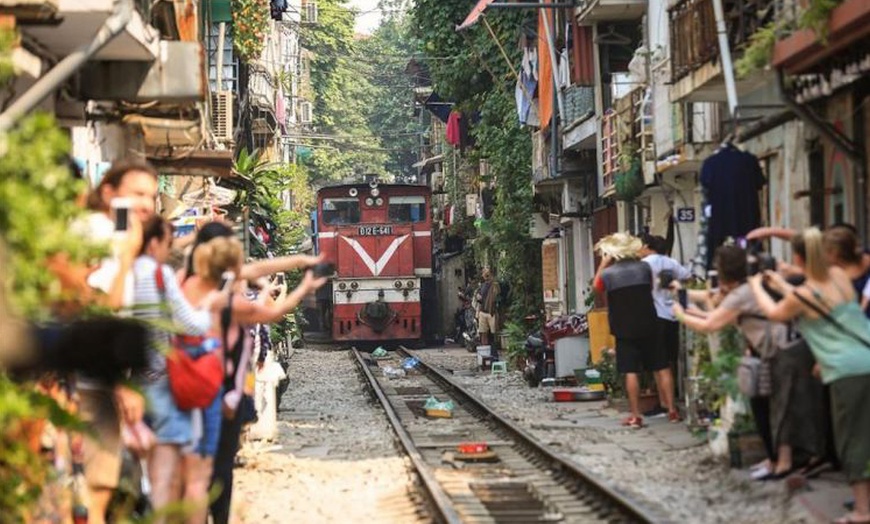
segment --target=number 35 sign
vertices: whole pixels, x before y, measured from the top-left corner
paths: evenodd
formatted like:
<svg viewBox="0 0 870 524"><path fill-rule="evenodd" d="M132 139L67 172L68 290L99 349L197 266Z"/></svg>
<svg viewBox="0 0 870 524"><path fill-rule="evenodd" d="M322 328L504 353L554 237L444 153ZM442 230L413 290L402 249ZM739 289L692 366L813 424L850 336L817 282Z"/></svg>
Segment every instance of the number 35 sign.
<svg viewBox="0 0 870 524"><path fill-rule="evenodd" d="M695 208L691 207L685 207L681 208L678 208L676 214L676 222L695 222L695 218L696 214L695 212Z"/></svg>

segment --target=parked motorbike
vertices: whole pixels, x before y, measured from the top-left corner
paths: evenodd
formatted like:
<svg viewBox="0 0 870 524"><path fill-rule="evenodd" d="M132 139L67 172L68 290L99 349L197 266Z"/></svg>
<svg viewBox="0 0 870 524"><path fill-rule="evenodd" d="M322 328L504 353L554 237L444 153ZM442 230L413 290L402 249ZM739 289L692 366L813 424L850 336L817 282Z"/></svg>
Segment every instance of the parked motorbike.
<svg viewBox="0 0 870 524"><path fill-rule="evenodd" d="M540 330L529 335L526 340L525 345L526 352L525 357L523 373L524 378L530 387L537 387L544 378L555 378L555 365L554 350Z"/></svg>
<svg viewBox="0 0 870 524"><path fill-rule="evenodd" d="M525 343L526 355L523 375L530 387L537 387L545 378L555 378L555 342L563 337L582 335L588 331L588 322L585 315L573 314L553 319L546 323L543 329L531 333L527 338Z"/></svg>

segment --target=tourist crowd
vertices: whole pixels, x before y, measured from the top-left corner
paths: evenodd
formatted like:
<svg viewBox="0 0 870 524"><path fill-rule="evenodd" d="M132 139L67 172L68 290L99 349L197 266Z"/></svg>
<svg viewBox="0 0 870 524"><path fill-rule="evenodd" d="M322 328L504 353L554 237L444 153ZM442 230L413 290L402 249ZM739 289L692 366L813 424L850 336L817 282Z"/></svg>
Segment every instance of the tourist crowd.
<svg viewBox="0 0 870 524"><path fill-rule="evenodd" d="M253 370L262 356L253 355L253 339L261 332L259 327L283 320L305 297L326 282L307 269L299 285L291 291L274 274L311 267L321 260L317 257L296 255L246 263L243 245L230 225L218 221L198 224L194 234L178 237L171 223L157 214L158 172L146 162L127 159L114 163L88 197L88 214L71 225L69 231L86 242L102 242L111 247L109 255L95 267L77 267L61 254L48 264L66 290L71 303L58 305L52 329L40 327L38 341L45 355L82 352L90 356L71 363L62 373L45 374L36 365L27 377L39 376L41 387L87 424L83 432L57 431L44 425L35 439L41 452L57 469L56 479L74 478L71 496L52 498L48 488L33 522L102 522L118 520L132 512L147 513L155 520L196 524L229 522L232 491L232 473L244 424L254 421ZM178 269L169 265L172 253L185 251L184 263ZM133 500L124 501L121 492L134 493Z"/></svg>
<svg viewBox="0 0 870 524"><path fill-rule="evenodd" d="M814 477L827 470L840 469L852 487L854 500L847 503L852 509L839 522L870 522L870 368L870 321L867 306L870 295L870 256L860 248L855 229L848 225L836 225L823 232L814 227L801 232L772 228L757 229L738 241L720 246L714 254L714 269L708 273L706 289L684 289L692 274L666 255L662 238L648 236L643 239L620 233L604 238L595 246L603 258L593 285L607 296L611 332L615 336L617 370L624 374L631 414L623 423L636 429L645 426L639 407L639 371L653 371L662 405L645 416L666 412L674 423L681 418L673 400L672 369L677 358L679 323L696 332L715 333L733 325L743 336L745 352L735 373L741 393L748 398L756 428L764 443L767 459L752 468L752 478L761 481ZM757 248L761 242L771 235L791 240L792 263L777 262Z"/></svg>

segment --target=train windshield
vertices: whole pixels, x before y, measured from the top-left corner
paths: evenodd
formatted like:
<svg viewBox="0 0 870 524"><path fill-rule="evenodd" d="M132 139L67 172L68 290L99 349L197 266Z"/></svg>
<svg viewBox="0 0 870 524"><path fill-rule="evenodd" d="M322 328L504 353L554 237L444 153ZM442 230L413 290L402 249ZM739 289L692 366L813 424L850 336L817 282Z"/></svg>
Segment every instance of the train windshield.
<svg viewBox="0 0 870 524"><path fill-rule="evenodd" d="M360 206L358 198L326 198L323 200L322 213L324 223L330 225L353 224L359 223L360 219Z"/></svg>
<svg viewBox="0 0 870 524"><path fill-rule="evenodd" d="M399 196L389 198L388 216L391 222L409 222L414 223L426 221L426 209L425 198L422 196Z"/></svg>

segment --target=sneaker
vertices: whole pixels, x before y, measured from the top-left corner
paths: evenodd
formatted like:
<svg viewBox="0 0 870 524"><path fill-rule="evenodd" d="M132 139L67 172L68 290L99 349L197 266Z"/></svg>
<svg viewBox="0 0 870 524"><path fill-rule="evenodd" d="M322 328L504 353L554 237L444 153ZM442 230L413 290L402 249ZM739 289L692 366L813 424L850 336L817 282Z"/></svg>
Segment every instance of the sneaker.
<svg viewBox="0 0 870 524"><path fill-rule="evenodd" d="M675 410L668 413L668 419L670 423L678 423L682 421L682 418L679 412Z"/></svg>
<svg viewBox="0 0 870 524"><path fill-rule="evenodd" d="M643 416L647 418L654 418L658 417L663 416L668 413L666 409L660 405L659 405L654 408L648 411L643 413Z"/></svg>

